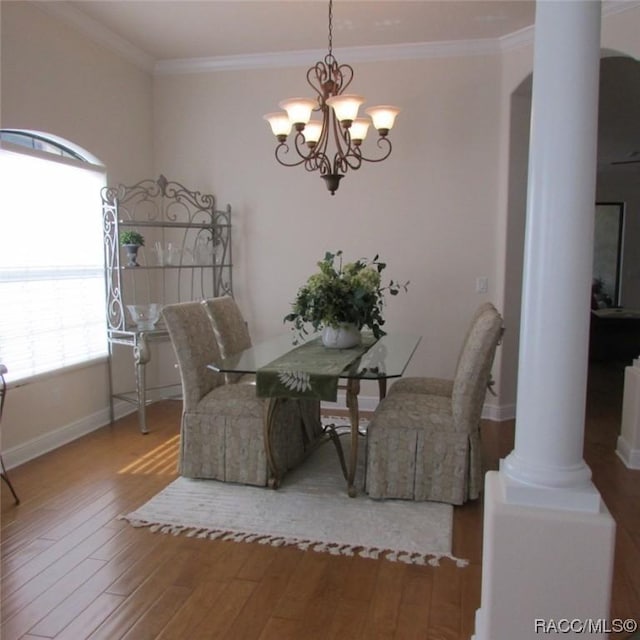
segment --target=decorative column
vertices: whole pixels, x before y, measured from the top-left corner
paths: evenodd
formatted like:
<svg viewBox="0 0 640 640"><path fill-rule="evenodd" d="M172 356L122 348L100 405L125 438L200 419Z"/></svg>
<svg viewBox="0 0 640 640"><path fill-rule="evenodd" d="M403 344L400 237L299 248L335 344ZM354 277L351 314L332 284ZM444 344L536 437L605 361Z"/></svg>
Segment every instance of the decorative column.
<svg viewBox="0 0 640 640"><path fill-rule="evenodd" d="M515 449L505 460L502 469L510 481L508 491L517 501L543 505L562 496L538 488L568 490L567 506L592 510L599 507L599 497L589 482L591 474L582 457L585 411L593 249L599 72L600 2L551 2L537 2L527 206L516 420ZM577 505L575 490L584 494Z"/></svg>
<svg viewBox="0 0 640 640"><path fill-rule="evenodd" d="M475 640L529 640L540 638L550 620L608 619L615 525L590 479L592 474L582 458L584 435L595 197L601 6L599 1L562 2L538 0L536 7L533 84L517 402L515 449L502 463L500 471L486 475L481 609L477 611ZM564 637L605 638L605 626L579 630L577 626Z"/></svg>
<svg viewBox="0 0 640 640"><path fill-rule="evenodd" d="M633 365L625 368L624 392L623 399L621 432L618 438L616 452L627 467L631 469L640 469L640 356L633 361Z"/></svg>

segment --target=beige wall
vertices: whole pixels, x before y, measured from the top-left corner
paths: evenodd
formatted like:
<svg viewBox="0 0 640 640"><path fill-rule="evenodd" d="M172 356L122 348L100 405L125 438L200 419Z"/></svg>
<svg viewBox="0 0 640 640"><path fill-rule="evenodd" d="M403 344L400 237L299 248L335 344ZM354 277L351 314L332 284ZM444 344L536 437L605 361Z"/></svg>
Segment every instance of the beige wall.
<svg viewBox="0 0 640 640"><path fill-rule="evenodd" d="M3 2L1 6L1 100L0 121L1 127L32 129L60 136L79 145L100 159L108 169L109 182L138 180L152 171L152 79L150 74L135 67L119 56L101 47L29 2ZM2 427L2 450L11 454L5 459L10 463L22 460L107 421L108 391L105 362L41 379L9 390ZM118 370L122 378L131 377L129 365ZM130 378L122 384L132 384Z"/></svg>

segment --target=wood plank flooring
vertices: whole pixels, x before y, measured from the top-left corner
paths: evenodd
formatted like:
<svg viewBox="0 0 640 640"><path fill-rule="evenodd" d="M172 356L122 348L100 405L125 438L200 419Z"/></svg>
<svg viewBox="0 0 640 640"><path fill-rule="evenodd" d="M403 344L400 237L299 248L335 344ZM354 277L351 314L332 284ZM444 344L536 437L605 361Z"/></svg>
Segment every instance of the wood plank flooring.
<svg viewBox="0 0 640 640"><path fill-rule="evenodd" d="M163 402L148 407L151 434L140 435L133 415L9 472L23 503L15 507L10 493L2 483L1 570L0 594L1 636L4 640L117 640L214 640L412 639L433 640L466 640L473 634L474 614L480 603L482 536L482 500L455 509L453 552L470 560L470 566L461 569L446 559L436 568L250 544L203 540L150 533L147 529L134 529L116 516L135 509L175 478L180 403ZM596 484L618 524L611 618L640 618L640 472L627 470L614 453L619 427L622 392L622 367L596 366L590 371L585 454ZM513 446L513 423L483 423L483 446L487 468L494 469Z"/></svg>

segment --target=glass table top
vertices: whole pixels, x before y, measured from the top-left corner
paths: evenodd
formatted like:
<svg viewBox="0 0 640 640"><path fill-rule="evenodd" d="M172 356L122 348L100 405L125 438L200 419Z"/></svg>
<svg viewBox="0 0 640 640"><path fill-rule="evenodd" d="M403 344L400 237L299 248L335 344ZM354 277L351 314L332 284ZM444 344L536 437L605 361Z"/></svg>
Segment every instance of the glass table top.
<svg viewBox="0 0 640 640"><path fill-rule="evenodd" d="M382 337L365 353L357 360L352 363L340 374L340 378L353 378L377 380L402 376L422 337L403 334L390 333ZM255 373L276 359L300 345L293 345L291 335L284 335L257 344L251 348L213 364L208 367L218 372L237 373ZM308 339L312 340L319 337L318 333Z"/></svg>

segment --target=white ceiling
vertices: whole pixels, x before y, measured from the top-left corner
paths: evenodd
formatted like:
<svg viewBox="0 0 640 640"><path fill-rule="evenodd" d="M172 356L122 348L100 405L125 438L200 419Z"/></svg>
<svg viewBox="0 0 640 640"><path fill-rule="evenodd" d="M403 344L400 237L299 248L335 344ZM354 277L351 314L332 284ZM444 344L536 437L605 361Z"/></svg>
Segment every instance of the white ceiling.
<svg viewBox="0 0 640 640"><path fill-rule="evenodd" d="M156 61L295 51L328 48L328 2L324 0L183 0L136 1L70 0L63 3L71 10L99 23ZM350 47L487 39L495 39L512 34L533 24L535 0L333 0L333 45L335 49Z"/></svg>

